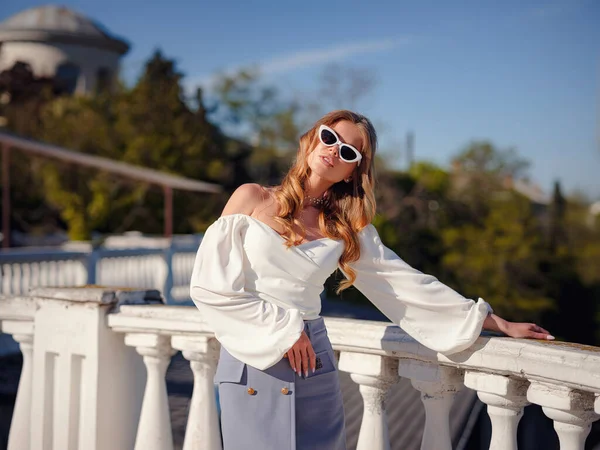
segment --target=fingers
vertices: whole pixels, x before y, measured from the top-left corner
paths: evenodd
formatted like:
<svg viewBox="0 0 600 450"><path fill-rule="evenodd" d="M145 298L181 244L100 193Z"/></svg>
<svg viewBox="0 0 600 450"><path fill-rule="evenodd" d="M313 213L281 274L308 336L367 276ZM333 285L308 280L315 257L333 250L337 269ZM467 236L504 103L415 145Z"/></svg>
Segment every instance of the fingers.
<svg viewBox="0 0 600 450"><path fill-rule="evenodd" d="M314 373L316 369L316 355L311 345L309 348L309 352L310 366L312 373Z"/></svg>
<svg viewBox="0 0 600 450"><path fill-rule="evenodd" d="M547 333L545 333L531 332L529 336L528 337L536 339L548 340L552 340L556 339L551 335Z"/></svg>
<svg viewBox="0 0 600 450"><path fill-rule="evenodd" d="M304 370L307 377L309 359L307 351L299 348L294 348L287 352L290 365L295 372L301 375Z"/></svg>
<svg viewBox="0 0 600 450"><path fill-rule="evenodd" d="M535 324L532 324L532 332L530 337L537 339L552 340L556 338L550 334L547 330Z"/></svg>
<svg viewBox="0 0 600 450"><path fill-rule="evenodd" d="M309 338L303 333L297 343L282 356L288 359L291 367L297 374L302 376L304 373L304 377L308 377L309 367L314 374L316 367L316 355Z"/></svg>
<svg viewBox="0 0 600 450"><path fill-rule="evenodd" d="M307 347L302 353L302 363L301 372L304 372L305 377L309 376L308 375L309 361L308 351Z"/></svg>
<svg viewBox="0 0 600 450"><path fill-rule="evenodd" d="M301 369L302 369L301 365L302 361L302 356L300 348L296 347L294 349L293 347L294 359L294 363L293 367L295 372L296 372L301 375Z"/></svg>

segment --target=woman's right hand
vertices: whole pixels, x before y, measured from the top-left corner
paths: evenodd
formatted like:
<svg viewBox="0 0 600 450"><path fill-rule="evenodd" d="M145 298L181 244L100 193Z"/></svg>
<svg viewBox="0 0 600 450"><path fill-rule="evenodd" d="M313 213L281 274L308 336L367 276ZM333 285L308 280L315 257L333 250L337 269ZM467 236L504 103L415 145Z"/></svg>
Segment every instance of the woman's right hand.
<svg viewBox="0 0 600 450"><path fill-rule="evenodd" d="M305 377L307 378L309 366L314 374L316 366L316 356L310 340L304 330L302 332L300 337L298 340L284 356L288 358L291 366L294 371L300 375L301 375L304 368Z"/></svg>

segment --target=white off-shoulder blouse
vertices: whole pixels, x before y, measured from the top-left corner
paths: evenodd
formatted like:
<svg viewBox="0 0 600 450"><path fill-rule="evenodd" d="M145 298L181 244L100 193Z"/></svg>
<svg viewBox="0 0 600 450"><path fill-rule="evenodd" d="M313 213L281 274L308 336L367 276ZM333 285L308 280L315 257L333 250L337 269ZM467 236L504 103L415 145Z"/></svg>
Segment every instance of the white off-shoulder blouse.
<svg viewBox="0 0 600 450"><path fill-rule="evenodd" d="M220 217L206 230L197 253L190 284L190 296L221 344L236 358L262 371L277 363L299 338L304 327L304 320L318 318L321 309L320 296L325 281L336 269L344 247L343 241L324 238L311 241L287 248L283 237L262 221L244 214L234 214ZM354 285L395 324L425 346L439 352L449 354L464 350L474 343L481 331L485 318L493 309L481 298L476 302L462 296L430 275L424 274L411 267L392 251L383 245L374 226L370 225L359 232L360 259L351 264L357 275Z"/></svg>

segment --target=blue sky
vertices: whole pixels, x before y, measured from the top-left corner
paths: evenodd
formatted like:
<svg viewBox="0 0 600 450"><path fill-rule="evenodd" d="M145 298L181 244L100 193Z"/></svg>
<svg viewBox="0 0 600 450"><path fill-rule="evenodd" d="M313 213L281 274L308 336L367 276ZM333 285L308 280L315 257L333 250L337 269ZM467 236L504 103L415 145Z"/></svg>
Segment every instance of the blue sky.
<svg viewBox="0 0 600 450"><path fill-rule="evenodd" d="M125 76L132 79L155 48L160 47L167 57L174 58L190 84L207 79L217 71L259 64L270 81L284 90L306 92L316 88L318 76L329 61L372 70L377 81L369 96L360 103L359 110L380 126L381 149L391 153L400 147L409 129L416 135L416 157L447 166L452 156L472 139L488 139L501 148L514 147L521 156L531 161L530 177L549 192L554 180L559 178L568 194L578 189L600 200L600 2L595 0L485 1L356 2L352 1L253 2L124 1L65 0L63 4L99 21L115 34L125 37L133 46L122 62ZM31 0L3 0L0 6L0 20L26 8L45 3Z"/></svg>

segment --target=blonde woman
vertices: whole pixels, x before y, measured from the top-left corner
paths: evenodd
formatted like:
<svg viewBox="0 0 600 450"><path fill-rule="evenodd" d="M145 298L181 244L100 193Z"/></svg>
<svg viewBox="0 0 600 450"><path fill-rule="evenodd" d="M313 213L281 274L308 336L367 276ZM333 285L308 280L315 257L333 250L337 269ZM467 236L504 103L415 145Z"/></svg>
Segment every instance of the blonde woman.
<svg viewBox="0 0 600 450"><path fill-rule="evenodd" d="M546 330L534 324L508 322L493 314L491 307L482 299L475 301L465 298L433 277L413 269L383 244L371 222L375 213L373 162L377 144L376 132L367 117L342 109L325 115L301 139L296 159L280 186L268 188L253 184L242 185L233 193L220 218L207 229L197 255L191 281L191 297L222 345L215 380L218 384L221 409L221 426L224 450L258 449L265 450L340 450L346 448L342 399L333 352L320 311L320 296L325 280L339 267L346 276L339 289L354 285L392 321L425 346L449 354L469 348L484 329L501 331L510 336L553 340Z"/></svg>

